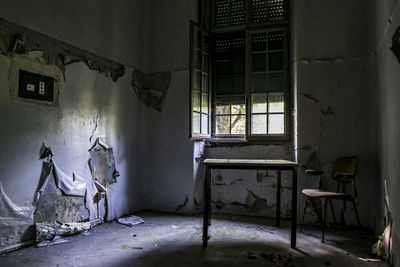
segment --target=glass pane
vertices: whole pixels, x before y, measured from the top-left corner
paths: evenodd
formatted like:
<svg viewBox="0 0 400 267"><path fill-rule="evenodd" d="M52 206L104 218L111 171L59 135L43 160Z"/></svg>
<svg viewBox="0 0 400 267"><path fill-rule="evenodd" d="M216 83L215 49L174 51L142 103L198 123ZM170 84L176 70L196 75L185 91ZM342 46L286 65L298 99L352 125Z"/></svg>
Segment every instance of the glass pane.
<svg viewBox="0 0 400 267"><path fill-rule="evenodd" d="M283 49L283 32L281 31L277 32L272 32L268 33L268 46L269 50L272 50Z"/></svg>
<svg viewBox="0 0 400 267"><path fill-rule="evenodd" d="M230 116L216 116L216 134L230 134Z"/></svg>
<svg viewBox="0 0 400 267"><path fill-rule="evenodd" d="M198 90L200 90L200 85L201 73L197 71L193 71L192 74L192 85L193 89Z"/></svg>
<svg viewBox="0 0 400 267"><path fill-rule="evenodd" d="M265 33L262 33L258 34L253 34L252 37L252 51L265 51L266 49L266 35Z"/></svg>
<svg viewBox="0 0 400 267"><path fill-rule="evenodd" d="M231 114L245 114L245 105L244 103L242 104L232 104L231 109Z"/></svg>
<svg viewBox="0 0 400 267"><path fill-rule="evenodd" d="M266 92L267 86L267 81L265 72L260 74L253 74L251 78L252 90L252 92Z"/></svg>
<svg viewBox="0 0 400 267"><path fill-rule="evenodd" d="M194 92L192 92L192 107L193 111L197 111L200 112L200 93Z"/></svg>
<svg viewBox="0 0 400 267"><path fill-rule="evenodd" d="M208 92L209 83L208 79L208 75L203 74L202 77L202 91L204 92Z"/></svg>
<svg viewBox="0 0 400 267"><path fill-rule="evenodd" d="M201 133L204 134L208 134L208 115L204 114L202 114L201 117Z"/></svg>
<svg viewBox="0 0 400 267"><path fill-rule="evenodd" d="M267 94L252 94L252 113L266 113L267 111Z"/></svg>
<svg viewBox="0 0 400 267"><path fill-rule="evenodd" d="M230 78L217 78L216 94L219 95L223 95L230 94L231 90L231 87L232 83Z"/></svg>
<svg viewBox="0 0 400 267"><path fill-rule="evenodd" d="M240 76L242 77L233 77L232 80L232 94L244 94L245 92L245 80L244 76Z"/></svg>
<svg viewBox="0 0 400 267"><path fill-rule="evenodd" d="M251 117L252 121L251 126L251 134L266 134L267 132L267 115L252 115Z"/></svg>
<svg viewBox="0 0 400 267"><path fill-rule="evenodd" d="M269 92L280 91L280 92L284 91L284 85L283 72L279 72L281 73L272 73L268 75L269 79L268 80L268 90Z"/></svg>
<svg viewBox="0 0 400 267"><path fill-rule="evenodd" d="M232 59L232 73L236 74L240 74L245 72L245 59L244 55L242 56L237 56Z"/></svg>
<svg viewBox="0 0 400 267"><path fill-rule="evenodd" d="M216 105L216 114L230 114L230 105Z"/></svg>
<svg viewBox="0 0 400 267"><path fill-rule="evenodd" d="M269 69L270 71L277 70L282 70L283 68L283 53L281 52L272 52L274 53L269 53Z"/></svg>
<svg viewBox="0 0 400 267"><path fill-rule="evenodd" d="M266 69L266 54L264 53L260 53L262 54L253 54L252 59L252 71L255 72L265 71Z"/></svg>
<svg viewBox="0 0 400 267"><path fill-rule="evenodd" d="M194 60L193 65L194 63L194 68L199 69L201 70L202 66L201 61L202 63L202 55L201 51L195 51L194 54L195 52L194 56Z"/></svg>
<svg viewBox="0 0 400 267"><path fill-rule="evenodd" d="M232 130L231 134L245 134L245 116L243 115L239 115L241 116L232 116L232 127L231 125Z"/></svg>
<svg viewBox="0 0 400 267"><path fill-rule="evenodd" d="M201 112L204 113L208 113L208 94L202 94L202 102L201 107L202 105Z"/></svg>
<svg viewBox="0 0 400 267"><path fill-rule="evenodd" d="M204 54L203 55L203 70L202 68L203 72L204 72L208 73L209 71L209 56L208 56Z"/></svg>
<svg viewBox="0 0 400 267"><path fill-rule="evenodd" d="M253 22L260 22L267 21L267 7L265 6L253 6L252 11L252 18Z"/></svg>
<svg viewBox="0 0 400 267"><path fill-rule="evenodd" d="M204 34L203 37L203 51L208 52L209 50L209 39L207 34Z"/></svg>
<svg viewBox="0 0 400 267"><path fill-rule="evenodd" d="M216 59L216 71L217 75L222 75L229 74L230 72L230 61L226 58Z"/></svg>
<svg viewBox="0 0 400 267"><path fill-rule="evenodd" d="M192 132L195 133L200 133L200 114L198 113L194 113L193 111L192 116Z"/></svg>
<svg viewBox="0 0 400 267"><path fill-rule="evenodd" d="M269 115L268 124L268 134L284 134L284 114L271 114Z"/></svg>
<svg viewBox="0 0 400 267"><path fill-rule="evenodd" d="M195 44L197 47L201 49L202 47L202 32L200 30L196 30L197 34L197 36Z"/></svg>
<svg viewBox="0 0 400 267"><path fill-rule="evenodd" d="M269 113L284 112L284 94L282 93L271 93L269 94L268 95L268 111Z"/></svg>

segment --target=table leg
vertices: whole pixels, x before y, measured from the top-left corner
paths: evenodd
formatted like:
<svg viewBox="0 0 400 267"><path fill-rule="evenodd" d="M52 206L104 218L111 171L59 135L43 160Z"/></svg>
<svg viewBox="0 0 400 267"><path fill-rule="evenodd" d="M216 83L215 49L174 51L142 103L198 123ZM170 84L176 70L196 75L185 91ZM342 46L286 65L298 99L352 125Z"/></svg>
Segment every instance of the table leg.
<svg viewBox="0 0 400 267"><path fill-rule="evenodd" d="M277 173L277 192L276 209L276 226L279 227L280 227L280 216L281 198L281 170L278 170Z"/></svg>
<svg viewBox="0 0 400 267"><path fill-rule="evenodd" d="M211 187L210 181L211 177L211 171L209 167L205 165L205 170L204 191L204 204L203 225L203 247L207 247L208 237L208 227L210 218L211 210L211 191L210 193Z"/></svg>
<svg viewBox="0 0 400 267"><path fill-rule="evenodd" d="M294 248L296 247L296 238L297 218L297 170L295 166L292 171L293 172L292 183L292 197L291 226L291 247Z"/></svg>

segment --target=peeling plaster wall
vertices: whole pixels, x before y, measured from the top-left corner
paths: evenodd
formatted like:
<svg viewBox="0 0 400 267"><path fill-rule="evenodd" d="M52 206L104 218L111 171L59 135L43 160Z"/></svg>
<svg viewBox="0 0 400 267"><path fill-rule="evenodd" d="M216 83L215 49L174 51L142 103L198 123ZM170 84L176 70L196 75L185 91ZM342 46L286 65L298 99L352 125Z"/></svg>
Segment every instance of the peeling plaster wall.
<svg viewBox="0 0 400 267"><path fill-rule="evenodd" d="M358 0L354 1L341 0L337 1L328 1L313 0L309 1L293 1L292 22L292 28L293 36L292 41L294 88L297 99L297 156L300 163L305 166L310 156L315 152L319 163L326 174L324 178L327 183L327 189L336 190L336 183L330 176L332 165L336 157L343 155L357 155L359 159L358 170L356 180L359 195L357 200L362 226L374 228L376 219L375 211L371 207L380 196L377 196L375 124L376 110L374 106L374 96L368 80L368 58L370 51L370 28L369 5L371 1ZM306 177L301 169L299 175L299 188L306 188L315 187L317 182L311 177ZM346 222L352 224L356 224L355 214L348 206L345 216ZM301 208L304 204L304 199L300 194L299 201L299 213L302 214ZM340 218L340 209L337 209L336 218ZM341 208L341 203L336 203L337 208Z"/></svg>
<svg viewBox="0 0 400 267"><path fill-rule="evenodd" d="M22 25L81 48L122 63L129 64L124 75L115 83L108 77L90 69L83 63L73 63L65 66L65 81L61 80L59 89L58 106L52 106L12 101L10 93L9 72L12 61L9 57L0 55L0 119L2 126L0 145L2 152L0 156L0 181L13 202L20 206L26 206L32 203L41 172L41 162L39 158L39 150L43 141L52 147L58 165L67 174L75 173L83 177L92 177L87 162L90 156L88 150L98 135L114 149L115 163L120 174L117 183L113 184L113 191L119 199L114 207L119 217L120 216L142 208L139 202L143 186L139 177L140 162L136 159L140 158L141 126L143 121L140 115L140 108L143 104L139 102L131 86L133 67L143 67L144 51L144 32L146 28L136 23L148 13L146 1L121 1L117 3L108 1L92 1L63 3L50 1L1 1L0 17Z"/></svg>
<svg viewBox="0 0 400 267"><path fill-rule="evenodd" d="M149 29L147 24L149 12L149 5L150 1L134 0L120 0L116 1L98 0L89 0L81 1L77 0L65 1L61 1L43 0L39 2L34 0L2 0L0 6L0 17L10 21L48 35L57 39L93 53L137 69L143 69L145 66L145 61L144 52L147 45L146 38Z"/></svg>
<svg viewBox="0 0 400 267"><path fill-rule="evenodd" d="M143 124L141 130L141 152L140 165L142 166L140 174L144 182L143 205L149 209L184 213L191 212L194 201L193 195L194 187L196 182L193 176L193 144L189 139L189 92L188 88L189 80L189 19L195 19L196 13L196 0L175 0L163 1L151 0L151 15L148 47L147 54L148 61L145 71L149 73L171 71L171 81L163 107L163 111L159 112L148 106L141 105L140 111L143 115Z"/></svg>
<svg viewBox="0 0 400 267"><path fill-rule="evenodd" d="M379 181L378 188L381 197L377 203L378 216L377 220L379 234L384 230L383 218L386 214L386 210L383 199L384 197L384 183L386 182L388 190L389 204L389 210L392 214L393 220L392 236L393 240L393 251L395 255L395 266L400 266L400 212L399 208L400 196L397 191L400 186L400 171L398 163L400 159L400 109L399 102L400 96L399 92L400 82L400 63L394 54L390 49L392 46L392 37L396 30L400 25L400 1L396 0L385 0L383 1L375 1L373 8L373 15L375 24L373 40L374 42L373 50L369 59L371 63L370 71L371 83L374 89L378 114L377 134L378 140L378 173Z"/></svg>
<svg viewBox="0 0 400 267"><path fill-rule="evenodd" d="M292 65L294 101L298 119L295 123L297 142L280 145L259 145L241 146L229 145L205 147L200 143L190 143L188 139L188 37L188 13L194 18L196 1L183 1L175 0L168 4L158 1L151 1L151 42L147 71L172 71L172 83L170 89L173 93L166 98L166 109L161 115L154 112L143 112L147 117L145 146L152 154L146 156L146 167L142 169L141 176L147 181L145 190L149 208L174 211L179 207L180 212L200 211L199 206L202 202L203 170L199 163L201 157L272 158L298 159L301 164L306 164L312 152L318 152L318 160L328 175L336 156L357 154L359 158L358 182L359 196L358 202L363 226L375 227L376 215L370 208L376 199L376 152L374 125L374 95L368 83L368 60L371 38L368 32L370 11L365 1L324 1L314 0L292 1ZM214 184L212 194L215 211L274 217L275 206L274 173L265 175L252 171L221 171L213 173ZM290 173L283 173L282 215L290 215ZM319 181L311 181L299 169L299 189L316 186ZM345 214L347 223L355 224L354 215L349 208ZM304 200L299 193L298 216L301 217ZM336 186L327 174L328 187L335 190ZM263 205L250 208L257 201ZM173 122L173 126L168 127L165 121ZM186 207L182 209L181 204L186 202ZM170 9L174 16L169 16ZM315 220L312 216L308 221ZM180 168L174 166L179 163Z"/></svg>

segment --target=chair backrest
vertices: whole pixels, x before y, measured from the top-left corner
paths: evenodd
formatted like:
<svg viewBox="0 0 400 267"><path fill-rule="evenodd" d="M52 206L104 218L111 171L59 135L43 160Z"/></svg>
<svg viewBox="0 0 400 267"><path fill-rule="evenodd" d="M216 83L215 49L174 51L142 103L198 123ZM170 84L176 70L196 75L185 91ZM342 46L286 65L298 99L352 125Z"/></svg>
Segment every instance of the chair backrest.
<svg viewBox="0 0 400 267"><path fill-rule="evenodd" d="M332 177L336 180L341 182L348 183L353 182L354 179L356 174L358 162L358 158L355 156L348 156L344 157L338 157L334 163L332 170Z"/></svg>

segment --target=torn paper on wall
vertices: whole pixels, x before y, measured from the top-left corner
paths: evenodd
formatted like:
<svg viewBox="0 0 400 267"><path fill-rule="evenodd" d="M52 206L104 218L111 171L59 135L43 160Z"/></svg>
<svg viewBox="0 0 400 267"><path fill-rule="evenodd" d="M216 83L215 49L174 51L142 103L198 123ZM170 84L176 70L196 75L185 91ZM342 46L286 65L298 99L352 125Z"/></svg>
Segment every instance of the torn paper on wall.
<svg viewBox="0 0 400 267"><path fill-rule="evenodd" d="M99 183L104 187L108 184L116 183L116 178L120 175L116 169L115 165L115 161L112 147L104 143L100 138L96 138L95 142L89 150L90 155L90 159L88 163L93 179Z"/></svg>
<svg viewBox="0 0 400 267"><path fill-rule="evenodd" d="M31 229L33 225L33 215L34 207L30 206L24 207L19 206L12 202L10 198L6 194L0 181L0 249L2 249L15 244L27 241L32 239L32 233Z"/></svg>
<svg viewBox="0 0 400 267"><path fill-rule="evenodd" d="M77 234L91 229L91 225L90 222L80 222L61 224L57 222L53 223L36 223L36 242L40 242L44 240L53 240L55 236L67 236Z"/></svg>
<svg viewBox="0 0 400 267"><path fill-rule="evenodd" d="M75 222L85 220L89 218L89 212L85 204L85 198L81 196L67 195L62 190L58 188L54 175L49 175L46 182L46 185L40 194L40 196L36 204L36 208L34 216L34 221L37 223L43 222L52 223L57 222L64 223ZM55 171L51 172L54 173Z"/></svg>

